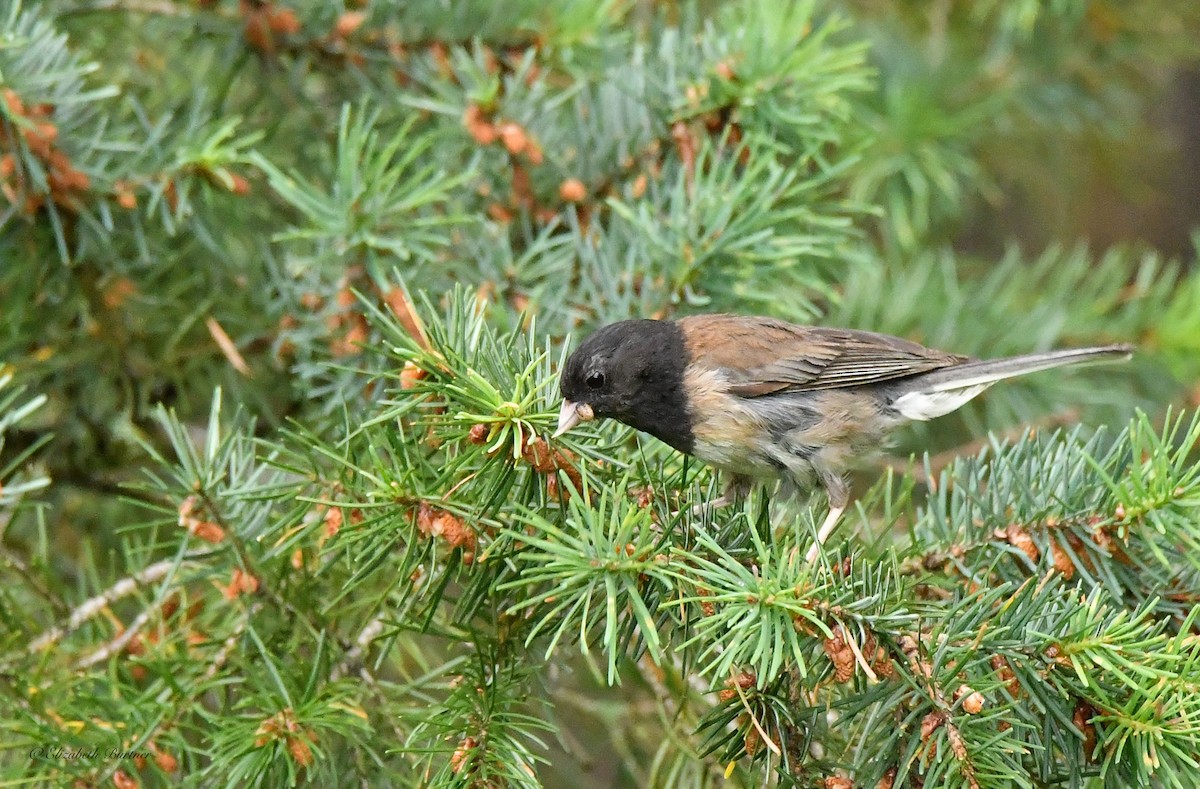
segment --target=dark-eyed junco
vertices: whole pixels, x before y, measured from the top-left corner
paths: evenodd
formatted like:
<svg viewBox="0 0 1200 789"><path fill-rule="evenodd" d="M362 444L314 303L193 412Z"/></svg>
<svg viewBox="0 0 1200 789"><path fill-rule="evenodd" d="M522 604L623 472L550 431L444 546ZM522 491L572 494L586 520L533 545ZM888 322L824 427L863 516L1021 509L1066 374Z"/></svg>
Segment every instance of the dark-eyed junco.
<svg viewBox="0 0 1200 789"><path fill-rule="evenodd" d="M822 487L827 493L831 509L807 558L813 561L849 501L844 474L859 459L881 448L888 431L908 420L927 420L952 412L996 382L1011 377L1072 364L1131 357L1132 346L1119 345L1055 351L984 361L930 349L897 337L857 330L800 326L771 318L728 315L701 315L675 320L628 320L608 325L591 334L569 357L560 382L563 401L555 437L586 420L610 417L648 434L731 475L723 495L711 504L719 507L742 497L755 480L782 479L788 493Z"/></svg>

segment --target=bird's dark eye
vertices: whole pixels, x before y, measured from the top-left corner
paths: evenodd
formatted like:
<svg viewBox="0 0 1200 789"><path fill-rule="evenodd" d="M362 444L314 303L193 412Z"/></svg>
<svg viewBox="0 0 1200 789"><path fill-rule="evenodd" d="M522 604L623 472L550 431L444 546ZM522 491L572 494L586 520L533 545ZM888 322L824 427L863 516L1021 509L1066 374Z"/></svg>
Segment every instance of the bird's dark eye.
<svg viewBox="0 0 1200 789"><path fill-rule="evenodd" d="M605 378L604 374L598 371L593 371L586 376L585 383L588 388L595 390L603 387L605 383Z"/></svg>

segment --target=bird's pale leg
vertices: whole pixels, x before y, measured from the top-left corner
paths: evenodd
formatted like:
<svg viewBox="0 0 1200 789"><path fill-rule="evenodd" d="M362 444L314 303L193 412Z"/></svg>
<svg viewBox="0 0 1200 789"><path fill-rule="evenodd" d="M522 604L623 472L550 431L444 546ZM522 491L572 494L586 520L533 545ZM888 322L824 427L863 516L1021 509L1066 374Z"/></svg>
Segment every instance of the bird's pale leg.
<svg viewBox="0 0 1200 789"><path fill-rule="evenodd" d="M810 564L814 563L820 555L824 543L833 531L849 503L849 489L844 479L840 476L819 467L815 467L828 496L830 507L829 513L819 528L816 540L807 553L805 559Z"/></svg>
<svg viewBox="0 0 1200 789"><path fill-rule="evenodd" d="M845 507L841 506L839 507L831 507L826 518L818 529L817 538L806 554L806 561L810 564L815 562L819 556L822 547L825 541L832 532L844 511Z"/></svg>

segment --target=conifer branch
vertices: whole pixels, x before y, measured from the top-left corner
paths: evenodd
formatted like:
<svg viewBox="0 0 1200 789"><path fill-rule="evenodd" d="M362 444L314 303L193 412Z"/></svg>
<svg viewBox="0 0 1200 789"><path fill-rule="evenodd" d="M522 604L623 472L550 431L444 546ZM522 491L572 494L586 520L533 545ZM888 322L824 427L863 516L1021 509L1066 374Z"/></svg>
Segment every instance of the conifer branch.
<svg viewBox="0 0 1200 789"><path fill-rule="evenodd" d="M88 599L71 610L66 622L46 631L31 641L27 648L28 654L34 654L58 643L118 600L133 594L143 587L155 584L164 578L210 555L208 552L196 552L183 556L181 560L171 559L153 563L134 574L121 579L99 594Z"/></svg>

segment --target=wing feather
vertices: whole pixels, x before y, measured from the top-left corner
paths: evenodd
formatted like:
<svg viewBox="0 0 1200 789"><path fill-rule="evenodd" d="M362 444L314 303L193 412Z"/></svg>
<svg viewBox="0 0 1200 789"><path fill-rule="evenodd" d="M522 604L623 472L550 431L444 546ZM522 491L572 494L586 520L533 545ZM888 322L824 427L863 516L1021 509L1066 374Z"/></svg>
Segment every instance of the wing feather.
<svg viewBox="0 0 1200 789"><path fill-rule="evenodd" d="M730 383L730 393L744 397L757 397L772 394L869 385L961 364L970 358L931 349L901 338L864 331L800 326L774 319L728 315L705 315L680 319L692 363L721 371Z"/></svg>

